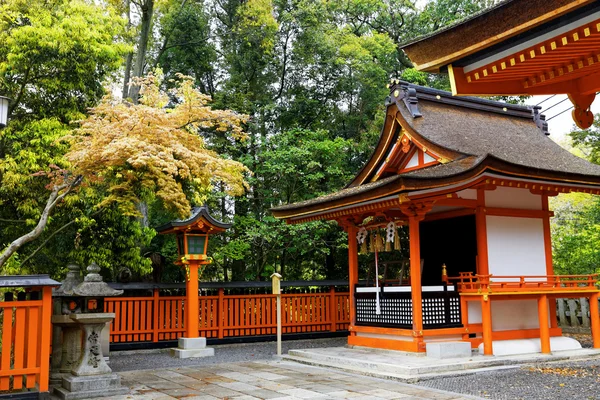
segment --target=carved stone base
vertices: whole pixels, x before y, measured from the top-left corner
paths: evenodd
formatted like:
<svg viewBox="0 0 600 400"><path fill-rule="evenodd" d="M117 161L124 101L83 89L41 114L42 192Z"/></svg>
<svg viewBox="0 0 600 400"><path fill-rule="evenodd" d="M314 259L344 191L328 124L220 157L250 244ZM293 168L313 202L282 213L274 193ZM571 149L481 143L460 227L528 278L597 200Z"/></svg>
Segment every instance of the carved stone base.
<svg viewBox="0 0 600 400"><path fill-rule="evenodd" d="M107 375L87 376L72 376L63 378L62 387L54 388L54 394L63 400L88 399L88 398L112 396L125 394L129 392L129 388L121 386L120 376L116 374L105 374Z"/></svg>
<svg viewBox="0 0 600 400"><path fill-rule="evenodd" d="M206 338L178 338L178 348L171 348L171 356L178 358L197 358L201 357L214 356L214 348L206 348Z"/></svg>

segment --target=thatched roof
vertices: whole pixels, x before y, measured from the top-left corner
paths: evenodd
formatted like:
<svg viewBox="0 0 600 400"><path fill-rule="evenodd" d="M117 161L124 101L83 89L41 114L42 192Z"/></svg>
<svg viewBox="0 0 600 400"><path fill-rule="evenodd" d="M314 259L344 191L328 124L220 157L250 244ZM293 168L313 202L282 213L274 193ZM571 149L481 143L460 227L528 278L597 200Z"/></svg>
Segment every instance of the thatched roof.
<svg viewBox="0 0 600 400"><path fill-rule="evenodd" d="M509 176L525 177L562 183L568 182L594 186L600 185L600 167L573 155L553 142L545 133L538 117L535 122L533 108L470 97L453 97L450 93L400 82L392 87L388 105L386 124L383 128L381 138L371 158L348 187L333 193L310 200L273 208L274 216L286 218L299 213L317 212L322 209L331 209L410 191L443 187L475 177L487 170ZM379 177L375 174L389 153L389 149L398 136L394 136L390 127L394 120L400 121L403 131L407 131L424 146L443 151L446 157L450 157L446 162L425 168ZM406 94L409 88L414 90L412 107L406 104Z"/></svg>
<svg viewBox="0 0 600 400"><path fill-rule="evenodd" d="M470 56L486 50L499 43L519 41L524 34L545 30L545 24L557 24L557 20L562 20L565 15L594 2L593 0L505 0L472 16L432 33L418 38L401 46L418 70L437 72L448 64L459 65L460 61Z"/></svg>

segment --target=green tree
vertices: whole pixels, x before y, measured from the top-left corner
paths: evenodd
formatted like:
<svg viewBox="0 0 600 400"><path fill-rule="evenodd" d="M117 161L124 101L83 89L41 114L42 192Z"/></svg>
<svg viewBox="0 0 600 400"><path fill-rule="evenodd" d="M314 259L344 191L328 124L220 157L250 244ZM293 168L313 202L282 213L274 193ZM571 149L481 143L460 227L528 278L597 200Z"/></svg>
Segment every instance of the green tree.
<svg viewBox="0 0 600 400"><path fill-rule="evenodd" d="M77 0L27 1L13 0L0 3L0 94L13 98L9 110L10 126L0 131L0 219L4 222L0 231L0 246L6 246L18 237L26 240L10 247L11 253L28 241L44 235L44 228L47 221L56 231L62 227L54 222L70 221L71 217L50 216L52 210L67 193L78 181L77 177L62 175L63 180L53 186L51 178L63 173L68 164L62 156L68 147L59 140L70 128L67 124L72 120L82 118L88 107L93 106L104 93L103 84L119 67L121 57L126 47L118 41L123 31L123 21L116 16L111 8ZM62 215L77 214L70 203L60 207ZM45 170L47 174L37 174Z"/></svg>

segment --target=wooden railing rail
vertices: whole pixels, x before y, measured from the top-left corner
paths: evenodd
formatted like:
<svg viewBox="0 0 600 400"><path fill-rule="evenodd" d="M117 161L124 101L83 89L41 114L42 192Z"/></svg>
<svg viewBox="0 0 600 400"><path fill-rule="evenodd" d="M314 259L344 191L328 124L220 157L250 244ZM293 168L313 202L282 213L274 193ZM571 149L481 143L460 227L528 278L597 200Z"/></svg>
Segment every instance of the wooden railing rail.
<svg viewBox="0 0 600 400"><path fill-rule="evenodd" d="M459 277L454 277L448 278L450 282L456 283L458 290L463 293L476 292L508 292L553 290L558 292L563 291L587 291L596 289L598 281L598 274L578 275L532 275L528 276L490 275L481 275L469 273L460 273Z"/></svg>
<svg viewBox="0 0 600 400"><path fill-rule="evenodd" d="M110 339L111 343L136 342L157 342L175 340L183 335L184 329L185 296L161 296L160 289L155 287L151 296L139 296L105 298L105 312L113 312L117 315L111 324ZM271 335L276 333L276 296L271 294L226 294L224 288L218 288L217 295L199 296L199 335L208 338L218 338ZM334 285L327 290L316 293L282 293L282 321L283 333L321 332L326 331L334 332L347 329L349 324L349 292L336 292Z"/></svg>
<svg viewBox="0 0 600 400"><path fill-rule="evenodd" d="M36 388L41 392L47 392L49 384L49 366L52 304L52 287L60 284L48 278L48 274L34 276L6 276L0 277L0 288L4 288L0 294L0 325L1 329L0 346L0 394L17 392L25 388L29 389Z"/></svg>

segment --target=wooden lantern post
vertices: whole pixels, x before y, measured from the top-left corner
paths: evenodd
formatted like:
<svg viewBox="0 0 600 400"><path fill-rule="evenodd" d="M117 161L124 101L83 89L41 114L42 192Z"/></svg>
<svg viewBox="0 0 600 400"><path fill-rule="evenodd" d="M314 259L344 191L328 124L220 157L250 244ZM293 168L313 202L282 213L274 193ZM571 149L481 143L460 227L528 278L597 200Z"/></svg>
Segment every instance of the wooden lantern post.
<svg viewBox="0 0 600 400"><path fill-rule="evenodd" d="M210 235L223 232L232 225L218 221L211 217L206 206L192 208L192 215L186 220L175 220L157 228L157 232L163 234L175 234L177 238L178 260L176 264L184 267L186 271L186 293L184 319L185 336L179 339L179 349L175 349L177 356L181 358L196 357L215 354L207 354L206 350L214 350L205 348L206 342L205 338L200 338L199 332L199 321L200 317L198 297L200 270L213 261L207 255L208 243ZM201 341L193 341L199 337Z"/></svg>

